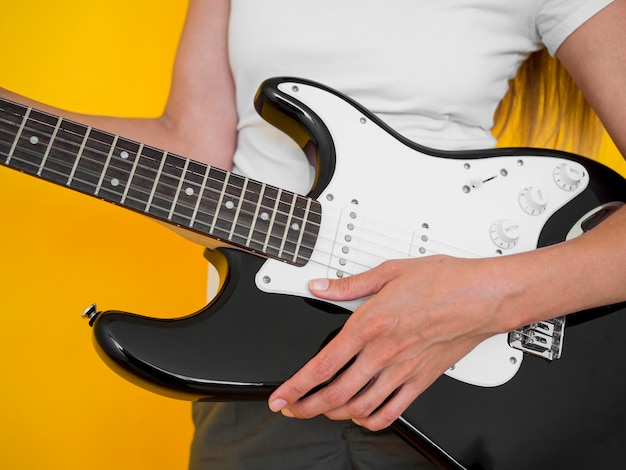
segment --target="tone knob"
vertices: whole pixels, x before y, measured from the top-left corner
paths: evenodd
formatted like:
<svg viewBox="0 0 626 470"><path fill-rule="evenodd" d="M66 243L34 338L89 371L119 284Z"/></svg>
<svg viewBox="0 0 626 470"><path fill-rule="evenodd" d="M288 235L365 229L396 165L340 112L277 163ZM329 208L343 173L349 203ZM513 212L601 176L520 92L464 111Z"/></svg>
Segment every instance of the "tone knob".
<svg viewBox="0 0 626 470"><path fill-rule="evenodd" d="M493 223L490 228L490 235L491 239L499 248L510 249L514 247L519 240L521 232L521 228L515 221L508 219L502 219L504 220L499 220Z"/></svg>
<svg viewBox="0 0 626 470"><path fill-rule="evenodd" d="M534 216L539 215L546 210L548 199L546 192L541 187L528 187L520 191L518 198L519 203L522 209L527 213Z"/></svg>
<svg viewBox="0 0 626 470"><path fill-rule="evenodd" d="M566 191L573 191L577 189L585 175L585 169L579 164L572 162L566 162L558 165L555 169L553 174L556 184L562 189Z"/></svg>

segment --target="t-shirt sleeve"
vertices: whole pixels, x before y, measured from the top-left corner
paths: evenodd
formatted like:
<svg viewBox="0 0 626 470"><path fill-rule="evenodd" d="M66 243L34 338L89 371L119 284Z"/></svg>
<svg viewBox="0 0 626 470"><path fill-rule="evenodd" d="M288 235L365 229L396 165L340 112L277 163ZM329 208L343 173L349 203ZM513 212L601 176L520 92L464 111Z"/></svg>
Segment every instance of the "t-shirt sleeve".
<svg viewBox="0 0 626 470"><path fill-rule="evenodd" d="M557 50L569 35L585 22L613 1L614 0L541 0L539 3L539 9L536 19L538 32L543 42L551 55L554 55Z"/></svg>

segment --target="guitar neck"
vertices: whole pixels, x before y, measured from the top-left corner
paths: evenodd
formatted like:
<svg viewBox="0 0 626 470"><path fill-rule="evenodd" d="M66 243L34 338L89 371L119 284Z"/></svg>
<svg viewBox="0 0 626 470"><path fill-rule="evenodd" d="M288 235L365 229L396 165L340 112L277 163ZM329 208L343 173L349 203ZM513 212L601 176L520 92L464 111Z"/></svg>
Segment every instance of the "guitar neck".
<svg viewBox="0 0 626 470"><path fill-rule="evenodd" d="M297 265L305 265L313 250L321 220L321 207L317 201L130 140L0 98L0 164L22 172L115 204L251 252Z"/></svg>

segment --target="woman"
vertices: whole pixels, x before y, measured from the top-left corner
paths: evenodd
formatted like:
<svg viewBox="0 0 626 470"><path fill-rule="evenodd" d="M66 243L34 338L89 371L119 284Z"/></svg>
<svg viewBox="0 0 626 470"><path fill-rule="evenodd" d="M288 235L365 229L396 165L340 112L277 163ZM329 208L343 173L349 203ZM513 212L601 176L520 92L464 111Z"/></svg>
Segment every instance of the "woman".
<svg viewBox="0 0 626 470"><path fill-rule="evenodd" d="M521 63L532 53L544 47L562 62L599 116L622 153L626 155L626 31L626 2L622 0L524 0L513 2L467 0L448 2L336 0L297 3L278 0L192 0L178 53L170 98L163 116L153 121L87 117L91 125L304 194L311 186L315 172L293 142L263 121L251 107L255 90L265 78L282 75L299 76L327 84L359 101L408 139L442 150L492 147L493 115ZM434 380L486 338L532 322L626 299L626 210L620 210L607 221L579 239L548 248L510 257L466 260L442 256L387 262L368 272L340 280L312 280L311 291L322 299L343 300L373 296L352 315L340 335L270 397L269 408L286 416L311 420L286 420L259 404L193 405L197 431L192 450L192 468L314 468L410 467L429 464L392 434L384 430ZM357 359L332 384L307 397L307 392L337 374L355 355ZM603 266L592 279L583 266ZM485 289L485 279L490 279L492 289Z"/></svg>

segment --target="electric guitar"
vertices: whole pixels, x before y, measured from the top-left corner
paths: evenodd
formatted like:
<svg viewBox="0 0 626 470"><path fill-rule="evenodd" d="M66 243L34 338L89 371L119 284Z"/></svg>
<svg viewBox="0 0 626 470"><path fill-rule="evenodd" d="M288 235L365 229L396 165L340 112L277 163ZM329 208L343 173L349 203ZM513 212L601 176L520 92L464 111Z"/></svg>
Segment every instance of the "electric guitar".
<svg viewBox="0 0 626 470"><path fill-rule="evenodd" d="M331 304L311 298L306 284L310 278L348 276L371 268L388 259L421 257L439 253L468 258L504 256L564 241L595 226L626 201L626 186L622 177L594 161L563 152L523 148L468 151L441 151L423 147L402 137L358 103L319 83L293 78L274 78L262 83L254 103L260 115L317 156L317 179L310 193L305 197L5 100L0 100L0 164L153 217L217 247L205 253L220 277L218 295L200 312L173 320L155 319L123 312L87 310L98 354L119 374L137 384L164 395L193 400L231 400L264 399L318 351L337 332L360 301ZM441 468L616 468L626 456L626 387L622 332L626 330L626 317L619 305L542 322L487 339L440 378L392 425L397 432Z"/></svg>

